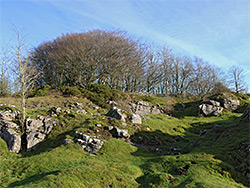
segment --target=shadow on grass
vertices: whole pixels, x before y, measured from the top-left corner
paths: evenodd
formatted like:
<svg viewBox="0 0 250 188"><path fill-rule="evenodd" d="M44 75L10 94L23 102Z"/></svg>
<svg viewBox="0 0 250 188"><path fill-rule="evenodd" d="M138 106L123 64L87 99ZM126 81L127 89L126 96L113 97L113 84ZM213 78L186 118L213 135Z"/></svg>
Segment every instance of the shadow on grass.
<svg viewBox="0 0 250 188"><path fill-rule="evenodd" d="M174 179L168 176L165 170L162 166L158 165L161 161L161 156L172 156L169 158L179 158L179 155L190 153L204 153L213 155L215 159L221 160L222 162L219 166L223 171L230 172L230 174L235 181L243 184L249 187L249 182L246 176L249 171L248 169L249 165L247 158L245 148L238 154L237 150L243 141L245 142L249 141L250 123L240 122L236 116L232 116L227 118L212 122L203 123L199 124L199 123L192 124L191 128L186 129L183 137L170 135L159 130L151 132L145 131L140 131L130 137L135 146L150 150L156 153L159 157L152 158L146 161L141 167L143 169L144 175L135 180L143 187L161 186L166 183L173 183ZM190 183L188 178L179 184L181 187L185 187L186 183ZM132 155L141 156L143 155L141 149L139 149ZM153 168L160 168L156 170L158 174L155 174L154 170L149 170ZM178 169L182 171L184 169ZM152 166L149 165L151 162Z"/></svg>
<svg viewBox="0 0 250 188"><path fill-rule="evenodd" d="M41 180L47 176L50 175L59 175L57 174L61 172L59 171L54 171L50 172L46 172L39 174L28 177L23 180L14 182L10 184L9 184L8 188L12 188L18 186L24 186L24 188L26 184L34 183Z"/></svg>
<svg viewBox="0 0 250 188"><path fill-rule="evenodd" d="M74 127L73 129L62 133L54 137L50 137L50 135L47 137L40 143L36 146L34 150L30 151L22 151L21 153L22 157L27 157L41 154L42 153L47 152L53 150L53 149L58 147L63 144L66 137L66 135L71 135L73 136L76 129L80 127Z"/></svg>

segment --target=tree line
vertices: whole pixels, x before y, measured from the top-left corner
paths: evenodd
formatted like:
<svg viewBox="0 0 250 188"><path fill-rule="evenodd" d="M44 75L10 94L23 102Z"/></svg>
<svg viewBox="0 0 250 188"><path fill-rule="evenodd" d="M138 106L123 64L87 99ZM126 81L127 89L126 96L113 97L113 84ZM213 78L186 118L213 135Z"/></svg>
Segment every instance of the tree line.
<svg viewBox="0 0 250 188"><path fill-rule="evenodd" d="M236 92L246 92L247 90L244 80L243 68L233 66L225 76L221 69L207 62L201 58L176 55L170 47L163 47L155 49L148 44L140 40L130 36L127 32L118 30L111 31L99 30L92 30L87 32L66 34L59 37L51 41L44 42L23 55L17 53L23 46L20 36L17 35L19 43L15 49L14 57L11 61L13 67L22 61L26 62L24 68L27 69L23 76L27 76L26 90L30 88L33 83L33 88L40 88L47 84L55 89L60 90L65 86L75 86L84 88L88 83L95 83L104 84L113 89L119 89L128 92L144 92L174 96L200 96L226 91L230 86ZM6 73L6 56L1 56L0 89L0 95L3 96L10 92L9 85L9 77ZM28 83L29 72L36 76L36 79L30 79L32 84ZM25 56L21 61L21 56Z"/></svg>

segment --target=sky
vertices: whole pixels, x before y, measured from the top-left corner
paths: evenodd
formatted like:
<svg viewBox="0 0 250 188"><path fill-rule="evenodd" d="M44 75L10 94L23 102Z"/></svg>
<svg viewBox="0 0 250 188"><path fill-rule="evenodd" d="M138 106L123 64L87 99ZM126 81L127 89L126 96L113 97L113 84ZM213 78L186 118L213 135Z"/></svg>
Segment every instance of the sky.
<svg viewBox="0 0 250 188"><path fill-rule="evenodd" d="M226 72L230 66L234 65L239 66L244 69L245 80L250 92L250 0L0 0L0 47L11 46L16 43L16 38L11 25L13 24L19 28L24 28L26 36L26 45L32 47L36 47L43 42L52 40L63 34L68 33L83 32L94 29L100 29L111 30L118 29L128 31L128 33L147 42L156 46L169 46L177 55L198 56L210 63L219 67Z"/></svg>

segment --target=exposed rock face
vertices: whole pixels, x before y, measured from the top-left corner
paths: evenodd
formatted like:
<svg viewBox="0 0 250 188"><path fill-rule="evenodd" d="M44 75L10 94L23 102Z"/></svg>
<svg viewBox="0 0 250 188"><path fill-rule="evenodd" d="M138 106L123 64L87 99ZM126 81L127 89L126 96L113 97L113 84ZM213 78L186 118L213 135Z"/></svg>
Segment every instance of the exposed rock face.
<svg viewBox="0 0 250 188"><path fill-rule="evenodd" d="M67 106L65 107L68 107L70 109L84 109L84 105L81 103L76 102L71 104L70 104Z"/></svg>
<svg viewBox="0 0 250 188"><path fill-rule="evenodd" d="M81 103L76 102L71 104L70 104L66 106L68 108L72 110L72 109L76 110L76 113L80 113L85 114L87 113L85 109L84 110L84 105Z"/></svg>
<svg viewBox="0 0 250 188"><path fill-rule="evenodd" d="M122 122L126 122L127 115L124 113L124 111L115 107L112 107L107 114L107 115L119 120L124 121Z"/></svg>
<svg viewBox="0 0 250 188"><path fill-rule="evenodd" d="M225 98L221 100L221 103L222 107L223 107L228 110L233 111L235 111L238 107L240 105L240 101L232 98L230 97L226 98Z"/></svg>
<svg viewBox="0 0 250 188"><path fill-rule="evenodd" d="M211 101L208 101L200 105L199 106L199 115L210 116L216 116L223 111L223 107L221 107L219 102L213 100L209 100Z"/></svg>
<svg viewBox="0 0 250 188"><path fill-rule="evenodd" d="M134 124L142 124L142 119L140 115L136 114L131 114L131 122Z"/></svg>
<svg viewBox="0 0 250 188"><path fill-rule="evenodd" d="M131 111L136 114L142 115L153 114L160 114L161 112L161 110L155 106L150 107L149 104L143 101L138 101L134 104L135 103L131 103L129 104L131 108Z"/></svg>
<svg viewBox="0 0 250 188"><path fill-rule="evenodd" d="M18 117L20 113L18 111L14 111L8 110L10 111L1 111L0 114L0 135L1 137L7 144L9 151L18 153L20 151L21 147L21 137L16 131L20 130L20 127L15 123L11 121L17 120Z"/></svg>
<svg viewBox="0 0 250 188"><path fill-rule="evenodd" d="M29 151L35 148L40 142L44 140L46 136L50 133L53 127L56 126L56 122L49 118L46 118L42 116L38 116L36 117L38 118L34 119L27 118L26 123L26 135L27 147L27 151Z"/></svg>
<svg viewBox="0 0 250 188"><path fill-rule="evenodd" d="M100 150L103 144L103 141L102 141L98 139L93 139L89 136L88 135L84 135L84 134L77 131L76 130L75 135L77 139L76 143L81 146L84 151L91 153L96 152Z"/></svg>
<svg viewBox="0 0 250 188"><path fill-rule="evenodd" d="M54 107L50 109L49 112L50 116L53 117L58 117L63 115L66 114L70 113L70 110L63 110L62 108L58 107Z"/></svg>
<svg viewBox="0 0 250 188"><path fill-rule="evenodd" d="M112 127L114 128L110 129L110 133L111 133L113 137L122 138L128 138L131 136L128 134L128 130L124 129L120 129L116 127Z"/></svg>
<svg viewBox="0 0 250 188"><path fill-rule="evenodd" d="M65 139L64 142L64 144L67 144L75 142L71 139Z"/></svg>
<svg viewBox="0 0 250 188"><path fill-rule="evenodd" d="M10 152L14 152L19 153L19 152L21 148L21 136L12 129L10 128L5 128L7 129L2 129L0 132L0 134L3 139L7 144L8 148Z"/></svg>
<svg viewBox="0 0 250 188"><path fill-rule="evenodd" d="M21 113L17 111L13 111L9 110L10 111L1 111L0 114L0 119L3 121L10 121L17 120L20 114Z"/></svg>

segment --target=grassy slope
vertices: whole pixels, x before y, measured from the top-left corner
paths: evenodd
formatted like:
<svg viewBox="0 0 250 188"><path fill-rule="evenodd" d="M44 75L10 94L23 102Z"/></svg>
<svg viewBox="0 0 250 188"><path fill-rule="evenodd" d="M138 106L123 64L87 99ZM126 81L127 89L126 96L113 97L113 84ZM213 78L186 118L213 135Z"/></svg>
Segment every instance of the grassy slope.
<svg viewBox="0 0 250 188"><path fill-rule="evenodd" d="M8 152L5 142L0 138L0 186L3 187L140 187L241 187L245 187L236 181L247 184L247 180L240 175L234 168L244 163L246 167L249 166L248 159L236 152L240 142L249 140L249 123L239 123L238 117L242 114L226 113L218 117L202 118L193 116L191 106L185 113L186 116L180 118L170 117L162 114L158 115L151 115L143 122L143 126L139 133L131 137L136 141L140 135L147 144L152 145L152 150L148 150L135 147L121 140L112 139L106 140L102 149L94 156L85 152L78 146L74 144L63 145L63 140L67 137L72 137L75 130L85 131L89 134L94 134L95 130L93 125L97 122L108 126L108 121L97 116L72 114L76 117L65 117L59 119L60 123L40 146L36 151L28 152L23 152L16 154ZM46 114L47 108L43 109L29 109L29 115L34 116L41 113ZM51 101L53 105L62 105L66 98L57 97ZM181 155L166 155L167 152L171 152L173 147L181 149ZM38 103L42 98L45 104L49 99L45 97L41 97L37 99L33 98L30 104ZM69 101L80 101L86 103L90 103L85 99L70 98ZM208 132L202 136L199 132L205 128ZM224 126L221 128L214 128L214 124L219 124ZM150 127L152 131L145 131L144 127ZM104 131L105 138L109 138L108 133ZM157 147L159 152L154 152ZM155 99L159 102L163 99ZM93 126L93 130L88 128ZM180 138L181 134L185 138Z"/></svg>

